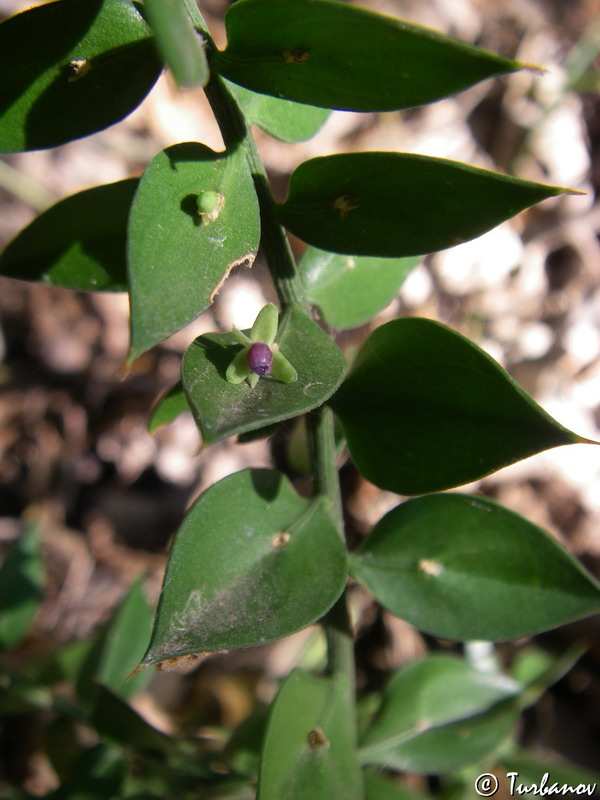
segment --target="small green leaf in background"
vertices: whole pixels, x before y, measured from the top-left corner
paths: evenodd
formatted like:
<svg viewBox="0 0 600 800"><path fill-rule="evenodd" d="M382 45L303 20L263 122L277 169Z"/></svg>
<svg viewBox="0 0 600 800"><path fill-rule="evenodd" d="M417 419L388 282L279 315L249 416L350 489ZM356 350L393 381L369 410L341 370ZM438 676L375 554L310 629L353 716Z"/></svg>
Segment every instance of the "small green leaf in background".
<svg viewBox="0 0 600 800"><path fill-rule="evenodd" d="M324 124L330 114L329 110L257 93L236 84L226 81L227 86L233 93L248 122L257 125L267 133L277 139L289 143L305 141L313 137Z"/></svg>
<svg viewBox="0 0 600 800"><path fill-rule="evenodd" d="M153 612L144 593L143 580L139 579L134 582L107 626L99 632L85 657L76 677L77 696L87 705L95 699L100 683L122 697L127 698L144 689L152 677L150 673L139 673L128 679L138 665L148 645L152 629Z"/></svg>
<svg viewBox="0 0 600 800"><path fill-rule="evenodd" d="M126 756L122 749L101 742L84 751L72 768L72 773L52 795L58 800L65 798L72 800L105 800L122 796L121 792L123 784L126 780L129 766Z"/></svg>
<svg viewBox="0 0 600 800"><path fill-rule="evenodd" d="M380 772L374 772L366 771L364 776L365 790L365 800L429 800L430 796L414 789L409 789L397 782L384 777Z"/></svg>
<svg viewBox="0 0 600 800"><path fill-rule="evenodd" d="M146 672L140 672L129 678L133 670L137 667L147 648L152 630L153 613L145 594L142 580L138 579L132 585L105 633L104 644L94 678L119 695L127 698L142 690L153 676Z"/></svg>
<svg viewBox="0 0 600 800"><path fill-rule="evenodd" d="M294 383L286 384L264 376L253 389L244 383L235 385L227 382L225 374L240 345L233 334L205 334L195 340L185 353L182 366L182 382L194 415L202 433L204 444L209 445L229 436L261 428L276 422L298 416L323 404L339 386L346 371L346 362L339 348L316 324L296 308L282 315L278 333L278 340L281 350L297 370L298 378Z"/></svg>
<svg viewBox="0 0 600 800"><path fill-rule="evenodd" d="M39 528L37 524L32 523L25 526L19 537L11 546L0 568L0 648L8 649L17 645L27 634L42 601L44 577Z"/></svg>
<svg viewBox="0 0 600 800"><path fill-rule="evenodd" d="M509 734L518 716L517 699L521 686L505 676L481 672L462 659L454 656L437 655L424 658L410 664L395 675L384 690L380 709L367 731L362 743L360 758L363 763L378 764L416 772L432 773L447 772L479 760L493 751Z"/></svg>
<svg viewBox="0 0 600 800"><path fill-rule="evenodd" d="M393 300L407 275L420 262L417 257L401 258L377 258L346 256L308 247L300 260L299 267L309 301L318 307L324 320L330 327L340 330L356 327L366 323Z"/></svg>
<svg viewBox="0 0 600 800"><path fill-rule="evenodd" d="M289 676L281 687L273 705L264 742L259 778L257 800L359 800L363 797L361 776L356 763L355 745L351 738L353 726L348 724L347 688L344 683L346 677L338 673L335 677L320 678L296 669Z"/></svg>
<svg viewBox="0 0 600 800"><path fill-rule="evenodd" d="M132 208L129 231L129 275L131 298L131 361L193 320L210 305L223 280L233 267L253 264L260 237L259 209L252 178L243 152L239 150L218 153L199 143L182 143L168 148L157 155L144 172ZM209 214L198 214L198 195L208 191L219 194L218 207Z"/></svg>
<svg viewBox="0 0 600 800"><path fill-rule="evenodd" d="M0 273L18 279L36 281L81 291L127 291L126 256L126 236L129 212L139 179L126 179L121 181L83 191L62 200L38 216L11 241L0 256Z"/></svg>
<svg viewBox="0 0 600 800"><path fill-rule="evenodd" d="M251 469L236 473L211 486L196 502L187 515L172 545L150 646L141 664L147 666L165 659L184 655L260 644L286 636L311 624L328 611L344 588L347 572L345 548L322 502L312 502L298 496L287 479L276 471Z"/></svg>
<svg viewBox="0 0 600 800"><path fill-rule="evenodd" d="M22 674L17 674L0 665L0 718L11 715L35 713L39 711L49 712L52 708L54 703L54 698L50 689Z"/></svg>
<svg viewBox="0 0 600 800"><path fill-rule="evenodd" d="M97 688L96 698L90 716L90 722L101 736L120 744L144 750L156 752L168 757L175 754L178 748L178 743L168 735L150 725L124 700L104 685L100 684Z"/></svg>
<svg viewBox="0 0 600 800"><path fill-rule="evenodd" d="M208 81L210 75L202 39L195 29L185 7L183 0L144 0L144 11L156 37L156 44L179 86L185 88L204 86Z"/></svg>
<svg viewBox="0 0 600 800"><path fill-rule="evenodd" d="M0 152L9 152L53 147L103 129L121 120L136 108L153 86L162 69L148 28L134 3L129 0L62 0L35 6L0 23Z"/></svg>
<svg viewBox="0 0 600 800"><path fill-rule="evenodd" d="M448 493L417 498L399 505L379 521L361 549L351 557L351 571L386 608L417 627L436 636L457 640L480 639L498 641L522 637L600 612L600 585L554 538L519 515L488 499L467 495Z"/></svg>
<svg viewBox="0 0 600 800"><path fill-rule="evenodd" d="M568 674L587 650L586 642L576 642L559 656L551 655L548 651L532 646L518 649L510 665L510 672L512 676L527 688L527 703L530 705L538 699L548 688Z"/></svg>
<svg viewBox="0 0 600 800"><path fill-rule="evenodd" d="M323 0L238 0L226 13L227 49L215 54L215 63L219 72L229 79L257 92L323 107L361 111L386 111L422 105L452 94L489 77L522 68L518 62L453 40L433 31L342 3Z"/></svg>
<svg viewBox="0 0 600 800"><path fill-rule="evenodd" d="M153 433L162 426L171 422L177 417L186 412L191 411L181 382L178 382L159 399L151 412L148 423L148 432Z"/></svg>
<svg viewBox="0 0 600 800"><path fill-rule="evenodd" d="M527 207L568 190L522 180L450 160L403 153L381 152L360 152L318 157L301 163L292 174L287 200L277 207L278 218L288 230L307 243L325 250L353 255L392 257L418 255L451 247L479 236Z"/></svg>
<svg viewBox="0 0 600 800"><path fill-rule="evenodd" d="M469 339L438 323L424 318L403 318L386 323L375 330L362 346L350 375L330 402L341 421L352 457L361 474L381 488L407 495L422 494L468 483L512 463L548 448L587 441L561 426L533 401L502 367Z"/></svg>

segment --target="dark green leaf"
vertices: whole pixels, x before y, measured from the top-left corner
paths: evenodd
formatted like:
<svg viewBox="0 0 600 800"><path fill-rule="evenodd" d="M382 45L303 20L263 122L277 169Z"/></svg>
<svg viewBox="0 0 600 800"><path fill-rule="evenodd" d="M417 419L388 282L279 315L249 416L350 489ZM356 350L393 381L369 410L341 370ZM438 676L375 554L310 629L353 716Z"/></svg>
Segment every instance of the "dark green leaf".
<svg viewBox="0 0 600 800"><path fill-rule="evenodd" d="M527 688L526 704L531 705L552 685L567 675L586 651L588 646L581 640L570 647L558 657L535 647L529 647L517 650L510 666L511 675Z"/></svg>
<svg viewBox="0 0 600 800"><path fill-rule="evenodd" d="M129 0L61 0L40 5L9 18L0 25L0 151L6 152L53 147L98 131L123 119L142 101L155 82L162 68L147 26L134 3Z"/></svg>
<svg viewBox="0 0 600 800"><path fill-rule="evenodd" d="M103 685L98 685L95 702L90 715L90 721L101 736L124 745L169 756L176 752L177 744L171 737L155 728L147 722L124 700Z"/></svg>
<svg viewBox="0 0 600 800"><path fill-rule="evenodd" d="M129 767L125 754L122 749L103 743L98 743L84 750L81 756L73 766L71 775L65 782L49 796L54 800L104 800L120 797L123 784L126 778Z"/></svg>
<svg viewBox="0 0 600 800"><path fill-rule="evenodd" d="M326 334L300 311L294 308L289 314L282 316L278 334L278 341L282 353L298 371L298 381L287 385L265 375L253 389L244 382L236 385L226 382L225 373L240 347L233 334L210 334L201 336L194 341L184 356L182 368L182 379L189 403L202 432L204 443L208 445L234 434L262 428L270 424L300 415L324 403L340 385L346 370L346 362L340 350Z"/></svg>
<svg viewBox="0 0 600 800"><path fill-rule="evenodd" d="M95 700L99 682L121 697L128 698L145 687L152 676L147 673L134 675L129 679L130 675L138 665L147 647L151 635L153 615L143 591L142 583L138 580L134 583L109 623L98 632L91 646L82 661L75 680L78 698L87 707Z"/></svg>
<svg viewBox="0 0 600 800"><path fill-rule="evenodd" d="M448 248L477 237L529 206L565 191L561 188L528 182L458 162L419 155L385 152L364 152L331 155L311 159L300 164L292 174L287 200L277 207L278 218L287 229L307 243L329 251L354 255L393 257L416 255Z"/></svg>
<svg viewBox="0 0 600 800"><path fill-rule="evenodd" d="M27 714L34 714L41 711L47 712L52 709L53 699L51 691L46 687L41 685L25 675L14 673L0 665L0 718L8 715Z"/></svg>
<svg viewBox="0 0 600 800"><path fill-rule="evenodd" d="M184 87L204 86L209 80L209 69L204 50L203 40L195 29L185 7L183 0L145 0L144 5L145 12L156 37L156 44L179 86Z"/></svg>
<svg viewBox="0 0 600 800"><path fill-rule="evenodd" d="M318 678L299 670L294 670L283 684L275 700L264 741L257 800L332 800L336 798L347 800L360 800L362 794L361 777L356 764L355 746L352 737L353 726L348 724L347 688L343 674L328 678Z"/></svg>
<svg viewBox="0 0 600 800"><path fill-rule="evenodd" d="M0 569L0 648L11 648L18 644L27 634L34 618L41 604L43 589L43 563L40 545L39 528L35 523L25 527L16 541L12 544Z"/></svg>
<svg viewBox="0 0 600 800"><path fill-rule="evenodd" d="M222 480L208 489L189 511L177 535L171 551L150 646L142 662L145 666L170 658L203 652L260 644L286 636L314 622L331 607L343 589L346 578L346 550L323 504L300 498L282 474L267 470L244 470Z"/></svg>
<svg viewBox="0 0 600 800"><path fill-rule="evenodd" d="M47 659L43 659L36 677L39 682L46 685L69 682L74 684L86 664L94 645L94 638L87 638L75 639L63 644L55 651L49 654Z"/></svg>
<svg viewBox="0 0 600 800"><path fill-rule="evenodd" d="M330 112L326 109L315 107L254 92L227 81L228 88L233 92L243 112L247 122L256 124L273 137L285 142L299 142L312 138L325 122Z"/></svg>
<svg viewBox="0 0 600 800"><path fill-rule="evenodd" d="M453 656L433 656L412 663L394 676L384 691L380 710L365 736L360 756L363 763L379 764L412 771L430 773L447 772L477 761L496 749L512 729L518 715L517 698L521 686L503 676L481 672L461 659Z"/></svg>
<svg viewBox="0 0 600 800"><path fill-rule="evenodd" d="M7 276L24 280L37 281L82 291L127 291L126 260L126 236L129 211L138 183L138 179L127 179L115 183L96 187L63 199L32 221L6 248L0 257L0 272Z"/></svg>
<svg viewBox="0 0 600 800"><path fill-rule="evenodd" d="M365 800L429 800L430 795L419 792L414 789L410 789L403 785L385 778L378 772L367 772L364 777L365 789Z"/></svg>
<svg viewBox="0 0 600 800"><path fill-rule="evenodd" d="M484 79L521 68L519 63L448 38L433 31L342 3L323 0L238 0L226 14L227 49L215 55L217 70L227 78L257 92L324 107L362 111L385 111L422 105L457 92Z"/></svg>
<svg viewBox="0 0 600 800"><path fill-rule="evenodd" d="M129 675L138 665L148 645L152 629L153 614L146 598L141 580L137 580L131 587L105 633L102 652L95 673L95 678L116 693L125 697L130 697L137 692L142 690L152 677L149 673L141 672L129 679Z"/></svg>
<svg viewBox="0 0 600 800"><path fill-rule="evenodd" d="M232 268L240 265L251 266L257 251L260 235L259 209L252 178L243 152L239 150L218 153L198 143L176 144L158 154L145 171L133 203L129 232L129 276L131 296L131 322L132 334L130 361L166 338L194 319L210 305L224 278ZM213 212L200 214L198 210L198 196L204 192L216 192L219 203Z"/></svg>
<svg viewBox="0 0 600 800"><path fill-rule="evenodd" d="M600 611L600 586L562 546L547 533L518 515L487 499L468 495L449 493L413 499L398 506L383 517L363 546L352 558L351 567L354 576L366 585L379 601L394 613L421 629L440 637L462 640L481 639L496 641L527 636Z"/></svg>
<svg viewBox="0 0 600 800"><path fill-rule="evenodd" d="M261 750L268 719L269 706L263 702L257 704L253 710L237 727L229 739L225 748L220 755L220 759L224 761L233 773L239 776L244 776L255 781L259 767Z"/></svg>
<svg viewBox="0 0 600 800"><path fill-rule="evenodd" d="M153 433L163 425L170 423L177 417L186 412L191 411L181 382L178 382L167 392L158 401L152 410L148 423L148 432Z"/></svg>
<svg viewBox="0 0 600 800"><path fill-rule="evenodd" d="M275 423L268 426L244 433L239 435L237 439L237 444L246 444L273 436L278 429L280 423Z"/></svg>
<svg viewBox="0 0 600 800"><path fill-rule="evenodd" d="M344 256L308 247L302 257L299 267L309 301L318 307L326 323L337 330L351 328L363 325L392 301L409 272L420 260L415 257L397 259Z"/></svg>
<svg viewBox="0 0 600 800"><path fill-rule="evenodd" d="M380 488L407 495L421 494L467 483L535 453L552 447L585 441L557 423L524 392L500 365L467 338L436 322L419 318L404 318L387 323L374 331L360 350L351 374L330 402L342 423L352 457L361 473Z"/></svg>

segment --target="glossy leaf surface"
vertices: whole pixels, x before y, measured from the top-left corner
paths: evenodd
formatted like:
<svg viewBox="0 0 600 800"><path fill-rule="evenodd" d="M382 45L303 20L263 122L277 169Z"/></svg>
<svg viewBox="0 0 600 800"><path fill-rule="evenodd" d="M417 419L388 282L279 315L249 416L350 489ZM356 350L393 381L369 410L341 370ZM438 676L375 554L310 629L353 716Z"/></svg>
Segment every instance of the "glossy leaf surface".
<svg viewBox="0 0 600 800"><path fill-rule="evenodd" d="M260 237L260 225L258 203L244 154L240 151L218 153L199 143L183 143L168 148L156 156L145 171L134 200L129 227L129 276L131 295L131 360L193 320L210 305L224 278L233 267L253 264ZM218 206L212 214L199 214L198 197L201 192L216 192L219 196Z"/></svg>
<svg viewBox="0 0 600 800"><path fill-rule="evenodd" d="M361 473L380 488L406 495L422 494L468 483L514 462L551 447L580 442L580 438L557 423L524 392L500 365L467 338L436 322L419 318L405 318L392 321L376 329L365 342L358 355L351 374L330 402L341 421L353 460Z"/></svg>
<svg viewBox="0 0 600 800"><path fill-rule="evenodd" d="M499 641L530 635L600 611L600 586L560 544L544 531L513 512L485 498L449 493L413 499L398 506L383 517L363 546L352 558L351 569L354 576L368 587L377 599L392 612L433 635L456 640L480 639Z"/></svg>
<svg viewBox="0 0 600 800"><path fill-rule="evenodd" d="M413 154L382 152L361 152L318 157L301 163L292 174L287 200L276 208L282 224L295 235L309 244L329 251L354 255L393 257L417 255L448 248L477 237L525 208L564 191L559 188L525 181L458 162Z"/></svg>
<svg viewBox="0 0 600 800"><path fill-rule="evenodd" d="M0 568L0 648L9 649L18 644L27 634L42 601L43 587L43 565L38 526L31 523L23 529L18 539L13 542Z"/></svg>
<svg viewBox="0 0 600 800"><path fill-rule="evenodd" d="M126 256L126 235L129 211L138 183L138 179L127 179L118 182L89 189L63 199L37 217L10 242L0 257L0 273L11 277L83 291L127 291Z"/></svg>
<svg viewBox="0 0 600 800"><path fill-rule="evenodd" d="M356 327L366 323L395 297L406 276L419 260L415 257L399 259L346 256L308 247L301 258L299 269L305 285L307 298L318 307L325 322L330 326L339 330Z"/></svg>
<svg viewBox="0 0 600 800"><path fill-rule="evenodd" d="M6 19L0 27L0 151L7 152L53 147L98 131L123 119L142 101L157 79L162 68L149 30L136 5L128 0L62 0L37 6Z"/></svg>
<svg viewBox="0 0 600 800"><path fill-rule="evenodd" d="M203 40L195 29L185 7L184 0L145 0L144 5L145 11L156 38L156 44L166 63L171 70L178 85L182 87L191 87L204 86L209 80L209 69L204 50Z"/></svg>
<svg viewBox="0 0 600 800"><path fill-rule="evenodd" d="M330 110L298 103L292 101L257 93L236 84L226 81L229 90L233 92L242 110L247 121L257 125L276 139L286 142L299 142L312 138L323 125L329 116Z"/></svg>
<svg viewBox="0 0 600 800"><path fill-rule="evenodd" d="M233 334L207 334L196 339L185 353L182 366L182 382L205 444L210 444L232 435L258 429L279 421L300 415L324 403L340 385L346 370L346 362L339 348L315 323L295 308L290 314L281 317L277 341L282 352L299 374L295 383L283 383L268 376L261 378L253 389L245 383L233 384L227 382L225 375L232 360L241 348Z"/></svg>
<svg viewBox="0 0 600 800"><path fill-rule="evenodd" d="M456 92L491 76L520 69L517 62L459 42L427 29L341 3L324 0L238 0L226 14L227 49L216 56L217 69L227 78L257 92L323 107L361 111L385 111L422 105Z"/></svg>
<svg viewBox="0 0 600 800"><path fill-rule="evenodd" d="M320 679L297 669L291 673L282 686L273 705L263 746L257 800L328 800L335 798L358 800L362 797L361 777L356 764L355 746L351 736L353 726L348 724L347 688L344 675Z"/></svg>
<svg viewBox="0 0 600 800"><path fill-rule="evenodd" d="M261 644L290 634L314 622L330 608L343 590L346 578L346 550L322 503L301 498L282 474L268 470L243 470L213 485L196 501L179 530L170 554L150 646L142 662L145 666L166 659L195 653Z"/></svg>
<svg viewBox="0 0 600 800"><path fill-rule="evenodd" d="M520 686L509 679L479 671L461 659L453 656L431 656L410 664L394 676L383 693L381 707L363 739L360 756L363 763L379 764L405 770L429 773L447 772L477 761L490 753L506 738L518 716L517 698Z"/></svg>
<svg viewBox="0 0 600 800"><path fill-rule="evenodd" d="M177 417L186 412L191 411L181 382L178 382L158 400L151 413L148 423L148 432L153 433L163 425L170 423Z"/></svg>

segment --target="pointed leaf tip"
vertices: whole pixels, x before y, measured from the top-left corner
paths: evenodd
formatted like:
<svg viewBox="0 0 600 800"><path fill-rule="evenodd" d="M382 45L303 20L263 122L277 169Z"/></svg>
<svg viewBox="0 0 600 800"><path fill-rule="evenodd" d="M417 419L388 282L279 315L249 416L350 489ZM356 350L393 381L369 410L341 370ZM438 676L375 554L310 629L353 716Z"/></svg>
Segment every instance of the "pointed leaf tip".
<svg viewBox="0 0 600 800"><path fill-rule="evenodd" d="M59 201L38 216L11 241L0 256L0 273L21 280L38 281L47 285L59 286L80 291L127 291L126 256L126 241L128 217L135 192L139 183L138 179L126 179L111 184L103 185L79 192Z"/></svg>
<svg viewBox="0 0 600 800"><path fill-rule="evenodd" d="M256 92L321 107L360 111L386 111L412 107L435 101L495 75L511 72L520 68L516 61L452 39L434 31L347 4L322 0L239 0L230 7L226 16L227 48L215 54L216 69L228 79Z"/></svg>
<svg viewBox="0 0 600 800"><path fill-rule="evenodd" d="M399 257L419 255L455 246L479 236L528 207L568 191L560 187L534 183L451 160L404 153L380 152L361 152L318 157L301 163L292 174L287 199L275 209L281 222L292 233L309 244L327 251L355 256Z"/></svg>
<svg viewBox="0 0 600 800"><path fill-rule="evenodd" d="M387 323L376 329L365 342L357 357L351 374L330 402L342 423L352 458L361 474L381 488L407 495L423 494L465 484L545 449L580 442L579 437L551 418L508 374L503 368L475 344L449 328L427 319L405 318Z"/></svg>
<svg viewBox="0 0 600 800"><path fill-rule="evenodd" d="M128 261L131 307L131 360L180 329L209 307L218 291L233 268L252 263L257 252L260 235L259 209L253 181L243 152L239 149L224 153L218 153L199 143L181 143L168 148L156 156L145 171L135 196L129 222ZM198 215L198 195L204 191L216 192L224 199L217 218L208 219L208 214Z"/></svg>
<svg viewBox="0 0 600 800"><path fill-rule="evenodd" d="M170 555L150 645L142 663L146 665L185 655L261 644L291 634L320 618L333 604L344 588L347 572L345 548L323 504L301 498L282 474L271 470L252 469L236 473L211 486L192 506L176 536Z"/></svg>
<svg viewBox="0 0 600 800"><path fill-rule="evenodd" d="M417 627L433 635L455 640L479 639L501 641L530 635L600 612L600 585L571 554L546 532L515 513L484 497L449 493L430 495L410 500L396 507L381 519L363 545L352 557L351 571L386 608Z"/></svg>

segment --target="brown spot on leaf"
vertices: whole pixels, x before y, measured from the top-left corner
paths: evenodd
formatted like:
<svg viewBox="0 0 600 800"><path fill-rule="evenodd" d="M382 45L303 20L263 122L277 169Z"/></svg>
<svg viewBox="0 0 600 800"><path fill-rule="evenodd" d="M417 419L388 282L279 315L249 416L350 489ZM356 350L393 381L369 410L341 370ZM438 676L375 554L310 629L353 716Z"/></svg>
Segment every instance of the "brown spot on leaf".
<svg viewBox="0 0 600 800"><path fill-rule="evenodd" d="M309 58L311 54L298 49L292 50L286 50L283 52L283 56L286 63L290 64L295 62L296 64L305 63Z"/></svg>
<svg viewBox="0 0 600 800"><path fill-rule="evenodd" d="M443 570L443 565L439 562L434 560L428 559L421 559L418 565L420 570L426 574L426 575L435 577L440 575Z"/></svg>
<svg viewBox="0 0 600 800"><path fill-rule="evenodd" d="M316 727L310 731L307 737L307 741L310 748L314 751L326 749L329 747L330 743L329 741L323 732L320 727Z"/></svg>
<svg viewBox="0 0 600 800"><path fill-rule="evenodd" d="M342 218L346 217L350 211L358 208L359 204L357 198L351 195L342 195L333 202L333 208L339 210Z"/></svg>
<svg viewBox="0 0 600 800"><path fill-rule="evenodd" d="M276 534L272 540L272 546L276 549L283 549L288 542L290 538L290 534L287 532L281 532Z"/></svg>
<svg viewBox="0 0 600 800"><path fill-rule="evenodd" d="M88 74L92 68L92 63L87 59L72 59L68 64L68 69L69 73L67 78L68 82L74 82L80 80Z"/></svg>

